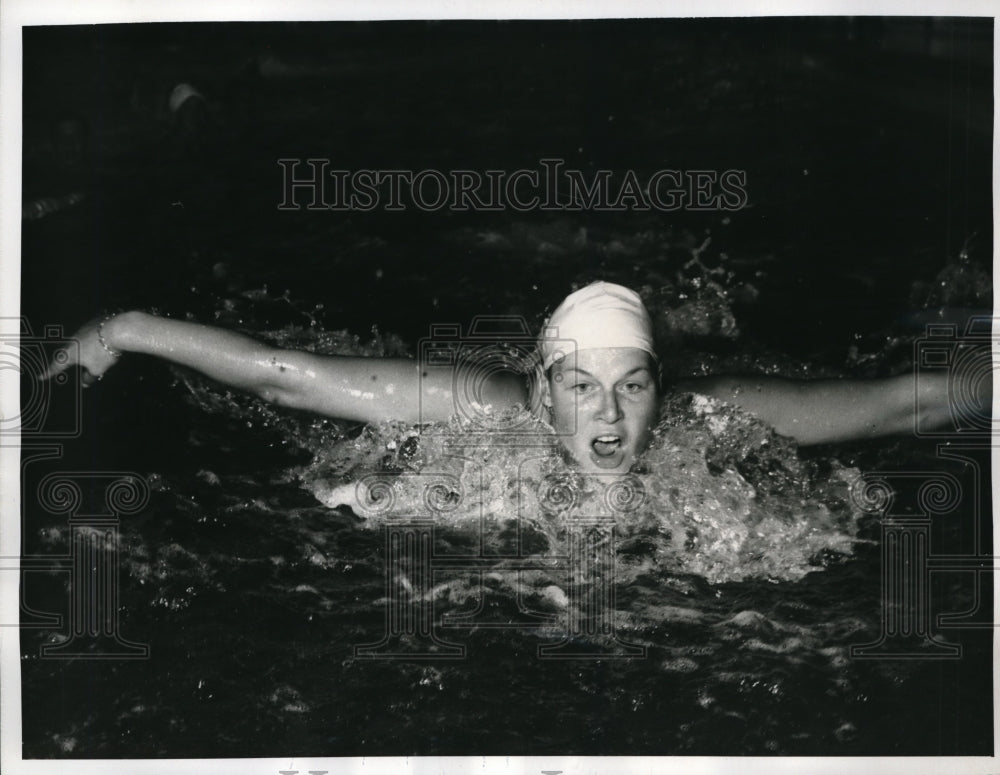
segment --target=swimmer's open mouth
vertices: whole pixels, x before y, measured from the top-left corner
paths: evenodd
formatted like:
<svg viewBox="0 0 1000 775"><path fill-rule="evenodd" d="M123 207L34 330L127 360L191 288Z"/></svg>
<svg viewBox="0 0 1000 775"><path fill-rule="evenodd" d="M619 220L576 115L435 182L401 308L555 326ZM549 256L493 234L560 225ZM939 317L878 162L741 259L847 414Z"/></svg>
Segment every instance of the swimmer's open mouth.
<svg viewBox="0 0 1000 775"><path fill-rule="evenodd" d="M590 460L598 467L604 469L614 469L620 467L626 458L622 438L614 434L605 434L595 438L591 443Z"/></svg>
<svg viewBox="0 0 1000 775"><path fill-rule="evenodd" d="M621 448L621 437L616 435L601 435L593 440L591 445L597 455L601 457L610 457Z"/></svg>

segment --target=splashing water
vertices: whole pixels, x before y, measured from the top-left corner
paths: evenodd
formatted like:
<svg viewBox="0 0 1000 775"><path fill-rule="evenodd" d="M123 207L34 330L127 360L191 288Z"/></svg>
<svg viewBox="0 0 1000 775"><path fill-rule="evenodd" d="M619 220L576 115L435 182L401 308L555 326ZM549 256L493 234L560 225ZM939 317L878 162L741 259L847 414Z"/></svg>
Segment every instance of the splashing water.
<svg viewBox="0 0 1000 775"><path fill-rule="evenodd" d="M422 431L392 422L370 427L357 439L344 439L321 451L302 473L303 485L328 507L349 507L370 526L413 515L430 515L441 527L485 529L487 542L514 523L545 536L550 550L561 551L566 520L580 515L613 517L618 551L628 552L628 571L617 578L625 583L656 565L673 572L698 574L715 583L754 577L793 580L822 566L824 552L850 553L860 512L850 503L849 488L858 471L834 463L822 476L798 459L794 445L739 409L702 396L680 395L665 401L652 443L627 477L579 474L566 462L551 428L524 412L512 418L531 443L512 441L509 436L485 434L461 419ZM354 478L367 467L368 476Z"/></svg>

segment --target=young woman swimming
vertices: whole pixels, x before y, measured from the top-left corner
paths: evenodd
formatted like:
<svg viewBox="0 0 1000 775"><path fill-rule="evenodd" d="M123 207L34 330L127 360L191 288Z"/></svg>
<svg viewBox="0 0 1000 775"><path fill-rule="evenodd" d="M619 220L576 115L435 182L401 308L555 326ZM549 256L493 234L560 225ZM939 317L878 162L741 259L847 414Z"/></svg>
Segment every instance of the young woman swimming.
<svg viewBox="0 0 1000 775"><path fill-rule="evenodd" d="M456 413L456 368L411 360L332 356L275 348L227 330L132 311L89 322L75 333L79 352L49 366L45 379L78 364L86 386L99 379L127 352L149 354L194 369L211 378L275 404L347 420L367 422L394 420L409 422L446 421ZM477 386L476 402L495 411L525 405L552 426L561 443L581 470L596 473L626 472L645 448L658 417L662 383L650 316L637 293L620 285L597 281L569 295L550 316L538 341L537 367L527 375L496 370ZM936 427L951 421L947 375L905 375L880 380L792 380L770 377L711 377L676 381L672 389L705 394L737 405L803 445L912 432L918 410L922 428ZM992 388L985 379L980 386L987 403Z"/></svg>

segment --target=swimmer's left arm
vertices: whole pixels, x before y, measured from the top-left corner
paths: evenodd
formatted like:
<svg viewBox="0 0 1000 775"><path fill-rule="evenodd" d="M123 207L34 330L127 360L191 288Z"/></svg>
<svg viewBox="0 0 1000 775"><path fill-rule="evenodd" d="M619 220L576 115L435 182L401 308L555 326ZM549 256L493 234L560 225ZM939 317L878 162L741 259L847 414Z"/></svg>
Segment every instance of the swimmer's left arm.
<svg viewBox="0 0 1000 775"><path fill-rule="evenodd" d="M794 438L802 445L847 441L897 434L913 433L917 423L924 429L941 428L952 422L947 374L921 374L919 381L912 373L884 379L870 380L793 380L771 377L713 377L685 380L676 385L681 390L704 394L739 406L775 428L778 433ZM978 383L980 405L990 406L992 401L992 383L987 378Z"/></svg>

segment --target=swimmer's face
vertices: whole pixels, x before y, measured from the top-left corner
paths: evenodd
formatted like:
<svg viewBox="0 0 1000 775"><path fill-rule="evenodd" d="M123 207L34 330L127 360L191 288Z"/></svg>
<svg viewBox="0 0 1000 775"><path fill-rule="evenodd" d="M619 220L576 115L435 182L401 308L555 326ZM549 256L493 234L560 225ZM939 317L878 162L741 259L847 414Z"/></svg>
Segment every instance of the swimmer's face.
<svg viewBox="0 0 1000 775"><path fill-rule="evenodd" d="M579 351L551 368L544 404L551 408L551 421L564 446L583 470L592 473L625 473L648 443L658 415L658 391L655 367L646 351L634 348L599 348Z"/></svg>

